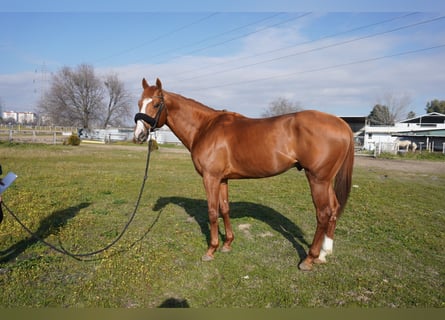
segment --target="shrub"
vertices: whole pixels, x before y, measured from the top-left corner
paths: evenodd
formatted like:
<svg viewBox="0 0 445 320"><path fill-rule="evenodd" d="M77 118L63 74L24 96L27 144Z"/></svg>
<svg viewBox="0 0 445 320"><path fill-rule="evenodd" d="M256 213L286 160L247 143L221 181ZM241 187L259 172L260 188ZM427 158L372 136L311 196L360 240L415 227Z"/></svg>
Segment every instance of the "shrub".
<svg viewBox="0 0 445 320"><path fill-rule="evenodd" d="M151 140L151 146L150 151L154 151L159 149L159 146L156 140L152 139Z"/></svg>
<svg viewBox="0 0 445 320"><path fill-rule="evenodd" d="M72 134L68 139L64 141L64 145L69 145L76 146L80 145L81 140L80 139L77 134Z"/></svg>

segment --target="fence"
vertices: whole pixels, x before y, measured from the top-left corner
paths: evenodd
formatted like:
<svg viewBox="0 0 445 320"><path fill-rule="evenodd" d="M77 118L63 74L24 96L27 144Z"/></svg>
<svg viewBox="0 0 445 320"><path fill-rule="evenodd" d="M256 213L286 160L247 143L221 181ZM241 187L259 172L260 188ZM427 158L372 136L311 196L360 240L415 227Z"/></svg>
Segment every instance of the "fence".
<svg viewBox="0 0 445 320"><path fill-rule="evenodd" d="M398 151L398 143L394 142L377 142L379 143L375 143L374 151L374 155L377 156L381 154L382 153L389 153L396 154Z"/></svg>
<svg viewBox="0 0 445 320"><path fill-rule="evenodd" d="M109 143L119 141L127 141L132 140L133 134L133 128L92 129L88 130L83 129L79 130L75 127L63 127L25 126L15 125L17 126L0 125L0 141L32 143L57 144L61 144L65 141L73 134L80 134L80 139L105 143Z"/></svg>
<svg viewBox="0 0 445 320"><path fill-rule="evenodd" d="M77 132L77 128L53 127L35 127L13 126L0 126L0 141L19 142L34 143L57 144L62 143L72 134Z"/></svg>

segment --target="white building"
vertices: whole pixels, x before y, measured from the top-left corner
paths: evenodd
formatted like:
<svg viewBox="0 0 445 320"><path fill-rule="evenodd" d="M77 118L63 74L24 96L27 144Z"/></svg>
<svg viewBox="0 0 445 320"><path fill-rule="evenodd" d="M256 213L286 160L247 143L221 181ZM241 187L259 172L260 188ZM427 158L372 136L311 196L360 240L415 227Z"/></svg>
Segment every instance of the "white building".
<svg viewBox="0 0 445 320"><path fill-rule="evenodd" d="M10 121L17 122L17 112L13 111L4 111L2 115L3 120L6 121Z"/></svg>
<svg viewBox="0 0 445 320"><path fill-rule="evenodd" d="M158 143L163 144L167 143L170 144L182 144L182 143L175 135L170 129L169 127L165 126L162 127L155 131L154 136L155 139Z"/></svg>
<svg viewBox="0 0 445 320"><path fill-rule="evenodd" d="M445 140L445 115L437 112L433 112L395 123L393 126L374 126L366 125L363 129L363 148L367 150L374 150L376 147L384 151L397 151L397 141L409 140L416 143L421 148L433 151L443 151Z"/></svg>
<svg viewBox="0 0 445 320"><path fill-rule="evenodd" d="M35 113L31 112L21 112L9 111L5 111L2 116L3 120L7 122L10 121L21 124L28 124L35 123L37 120L37 116Z"/></svg>
<svg viewBox="0 0 445 320"><path fill-rule="evenodd" d="M18 112L17 115L17 122L21 124L27 124L36 123L37 121L37 116L35 113L31 112Z"/></svg>

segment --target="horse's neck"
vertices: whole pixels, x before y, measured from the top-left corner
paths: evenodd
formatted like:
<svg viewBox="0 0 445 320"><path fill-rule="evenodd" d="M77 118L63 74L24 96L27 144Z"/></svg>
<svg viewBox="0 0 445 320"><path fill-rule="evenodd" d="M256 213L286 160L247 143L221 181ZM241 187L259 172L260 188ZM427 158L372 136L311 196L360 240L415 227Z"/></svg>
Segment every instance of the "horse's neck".
<svg viewBox="0 0 445 320"><path fill-rule="evenodd" d="M215 116L216 111L196 101L189 99L177 94L168 93L165 97L168 108L167 124L175 135L179 138L188 149L191 150L194 141L199 132L201 131L203 126L207 125L211 119Z"/></svg>

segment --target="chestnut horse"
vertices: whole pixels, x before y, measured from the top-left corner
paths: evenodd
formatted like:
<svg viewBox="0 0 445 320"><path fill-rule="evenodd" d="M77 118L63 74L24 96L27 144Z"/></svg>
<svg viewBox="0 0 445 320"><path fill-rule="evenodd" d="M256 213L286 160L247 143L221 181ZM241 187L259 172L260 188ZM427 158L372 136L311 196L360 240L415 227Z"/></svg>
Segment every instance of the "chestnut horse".
<svg viewBox="0 0 445 320"><path fill-rule="evenodd" d="M225 239L220 251L229 252L234 238L229 216L228 180L233 179L270 177L284 172L294 167L304 171L309 182L313 201L316 211L317 225L314 237L307 256L299 265L300 270L311 270L314 263L326 263L326 255L332 254L334 232L337 221L346 204L350 192L354 157L354 142L352 132L348 124L338 117L317 111L305 111L263 119L251 119L234 112L218 111L193 100L171 92L163 91L160 79L152 86L143 78L142 83L143 91L139 103L139 112L135 117L136 127L134 133L134 141L141 143L146 141L150 131L166 124L190 152L196 171L202 176L207 198L210 227L210 243L203 260L212 260L219 246L218 227L218 215L222 215L225 228Z"/></svg>

